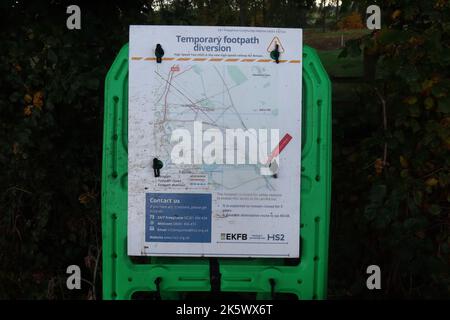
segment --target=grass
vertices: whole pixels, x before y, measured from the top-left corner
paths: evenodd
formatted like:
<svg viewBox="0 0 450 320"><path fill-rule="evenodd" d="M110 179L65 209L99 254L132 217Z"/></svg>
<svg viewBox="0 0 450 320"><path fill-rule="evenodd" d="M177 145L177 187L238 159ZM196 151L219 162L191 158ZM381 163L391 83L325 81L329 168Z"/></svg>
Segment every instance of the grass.
<svg viewBox="0 0 450 320"><path fill-rule="evenodd" d="M304 29L304 35L305 41L315 38L321 39L328 38L333 38L340 37L343 33L344 37L348 37L352 38L359 37L366 34L370 33L370 30L366 29L362 29L342 30L328 30L324 32L319 28L312 28L308 29Z"/></svg>
<svg viewBox="0 0 450 320"><path fill-rule="evenodd" d="M356 93L361 83L343 82L333 81L333 77L359 77L363 75L363 64L362 57L351 57L339 58L338 56L341 51L339 48L338 50L322 51L318 51L319 56L328 74L332 80L332 96L335 103L340 101L345 102L354 101L358 98Z"/></svg>
<svg viewBox="0 0 450 320"><path fill-rule="evenodd" d="M347 30L329 31L324 32L319 30L313 29L305 29L303 35L304 43L318 50L330 50L337 49L341 48L342 40L345 41L352 39L358 38L370 32L370 30L366 29Z"/></svg>
<svg viewBox="0 0 450 320"><path fill-rule="evenodd" d="M317 52L326 70L330 77L359 77L363 75L363 64L362 57L350 57L340 58L338 57L342 49L334 49L336 50L323 51L323 50Z"/></svg>
<svg viewBox="0 0 450 320"><path fill-rule="evenodd" d="M342 49L341 42L343 36L345 42L346 40L358 38L366 34L371 31L364 29L331 31L322 32L322 31L316 29L304 29L304 43L316 49L329 75L333 77L358 77L363 75L363 68L362 57L350 57L340 58L338 57Z"/></svg>
<svg viewBox="0 0 450 320"><path fill-rule="evenodd" d="M358 38L370 32L366 29L358 30L353 30L331 31L324 32L320 30L312 29L306 29L304 32L304 43L316 49L324 67L332 80L332 89L333 103L337 106L343 106L358 100L357 92L361 85L360 81L356 83L339 81L333 78L339 77L343 78L348 77L363 77L363 65L362 56L356 57L352 57L338 58L339 55L342 50L341 45L342 36L345 41L351 39Z"/></svg>

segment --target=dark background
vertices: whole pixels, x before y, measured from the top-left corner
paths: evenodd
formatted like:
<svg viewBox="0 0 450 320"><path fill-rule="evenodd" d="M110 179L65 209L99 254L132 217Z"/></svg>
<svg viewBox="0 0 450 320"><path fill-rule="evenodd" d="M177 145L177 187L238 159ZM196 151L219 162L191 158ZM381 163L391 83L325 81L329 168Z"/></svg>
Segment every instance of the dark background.
<svg viewBox="0 0 450 320"><path fill-rule="evenodd" d="M448 0L415 1L411 0L355 1L335 1L253 0L87 1L18 1L0 0L0 61L0 299L101 299L101 241L100 196L104 78L119 49L128 41L128 25L138 24L234 25L305 28L305 43L317 48L324 64L333 81L333 189L330 236L329 298L449 298L450 195L449 191L450 111L450 5ZM383 28L376 33L365 29L365 10L368 4L379 4L382 9ZM380 265L382 273L382 290L374 292L366 289L366 267L372 264ZM82 290L66 290L66 267L72 264L82 266ZM77 3L81 8L81 30L69 31L66 27L66 6Z"/></svg>

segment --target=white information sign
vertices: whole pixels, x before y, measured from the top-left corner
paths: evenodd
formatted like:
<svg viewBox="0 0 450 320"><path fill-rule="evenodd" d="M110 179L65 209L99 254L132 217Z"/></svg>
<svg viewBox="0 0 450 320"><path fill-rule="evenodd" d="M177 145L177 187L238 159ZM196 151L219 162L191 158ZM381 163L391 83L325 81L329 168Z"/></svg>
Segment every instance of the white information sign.
<svg viewBox="0 0 450 320"><path fill-rule="evenodd" d="M300 205L302 64L302 30L246 27L140 26L130 26L129 66L128 145L128 255L173 256L276 257L299 257Z"/></svg>

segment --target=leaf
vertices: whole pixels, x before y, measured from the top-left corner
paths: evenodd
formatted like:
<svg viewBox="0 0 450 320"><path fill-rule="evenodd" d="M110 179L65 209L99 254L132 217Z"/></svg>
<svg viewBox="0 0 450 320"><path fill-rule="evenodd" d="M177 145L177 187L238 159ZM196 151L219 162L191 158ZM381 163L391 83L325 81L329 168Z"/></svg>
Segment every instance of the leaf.
<svg viewBox="0 0 450 320"><path fill-rule="evenodd" d="M439 180L433 177L429 177L431 178L428 178L425 182L426 185L430 187L436 186L439 182Z"/></svg>
<svg viewBox="0 0 450 320"><path fill-rule="evenodd" d="M434 106L434 102L433 98L429 97L427 97L424 102L425 106L425 109L430 110Z"/></svg>
<svg viewBox="0 0 450 320"><path fill-rule="evenodd" d="M412 217L414 218L410 218L406 219L403 223L403 226L407 229L413 229L419 225L420 221L418 218Z"/></svg>
<svg viewBox="0 0 450 320"><path fill-rule="evenodd" d="M418 118L421 114L421 112L418 105L416 104L414 105L413 105L409 108L409 112L411 117Z"/></svg>
<svg viewBox="0 0 450 320"><path fill-rule="evenodd" d="M408 168L409 164L407 159L403 156L400 156L400 163L403 168Z"/></svg>
<svg viewBox="0 0 450 320"><path fill-rule="evenodd" d="M47 57L49 61L53 64L56 64L58 59L58 58L54 51L50 49L48 51Z"/></svg>
<svg viewBox="0 0 450 320"><path fill-rule="evenodd" d="M403 169L402 171L401 169L400 175L403 179L404 178L408 177L409 173L408 169Z"/></svg>
<svg viewBox="0 0 450 320"><path fill-rule="evenodd" d="M25 103L29 104L33 101L33 97L29 94L26 94L24 97L24 99Z"/></svg>
<svg viewBox="0 0 450 320"><path fill-rule="evenodd" d="M366 207L364 212L366 217L370 220L372 220L376 217L377 213L377 210L383 207L384 198L385 198L387 192L387 188L386 185L376 185L374 186L373 186L370 192L369 199L369 203Z"/></svg>
<svg viewBox="0 0 450 320"><path fill-rule="evenodd" d="M415 192L414 193L414 201L417 206L420 206L422 203L423 197L423 193L421 191L417 191Z"/></svg>
<svg viewBox="0 0 450 320"><path fill-rule="evenodd" d="M433 215L439 215L441 212L441 207L437 205L434 204L429 207L429 212Z"/></svg>
<svg viewBox="0 0 450 320"><path fill-rule="evenodd" d="M89 79L86 83L87 88L94 90L98 89L99 85L99 80L94 78L95 79Z"/></svg>
<svg viewBox="0 0 450 320"><path fill-rule="evenodd" d="M358 56L360 56L362 52L359 39L351 39L353 40L348 40L345 45L345 47L338 57L341 58L349 56L353 57Z"/></svg>
<svg viewBox="0 0 450 320"><path fill-rule="evenodd" d="M416 133L421 130L421 127L418 121L414 119L410 122L410 126L414 134L415 133Z"/></svg>
<svg viewBox="0 0 450 320"><path fill-rule="evenodd" d="M406 98L402 101L405 103L409 105L413 105L416 104L418 99L416 99L418 98L414 96L410 96Z"/></svg>
<svg viewBox="0 0 450 320"><path fill-rule="evenodd" d="M380 31L378 39L380 44L385 46L388 45L393 44L397 45L401 43L409 40L413 34L412 32L405 30L387 29L385 28Z"/></svg>
<svg viewBox="0 0 450 320"><path fill-rule="evenodd" d="M20 99L21 95L20 93L16 91L17 92L12 93L9 97L9 100L12 102L18 102Z"/></svg>
<svg viewBox="0 0 450 320"><path fill-rule="evenodd" d="M447 98L438 100L437 111L445 114L449 114L450 112L450 97L445 97Z"/></svg>
<svg viewBox="0 0 450 320"><path fill-rule="evenodd" d="M399 9L395 10L392 14L392 16L391 16L393 20L397 19L401 14L401 10L397 10Z"/></svg>

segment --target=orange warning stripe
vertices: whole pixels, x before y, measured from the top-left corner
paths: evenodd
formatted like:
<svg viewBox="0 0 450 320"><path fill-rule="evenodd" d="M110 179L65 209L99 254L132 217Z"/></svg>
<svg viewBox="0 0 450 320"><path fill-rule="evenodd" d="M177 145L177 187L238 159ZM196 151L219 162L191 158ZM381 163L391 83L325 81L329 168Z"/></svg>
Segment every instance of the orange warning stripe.
<svg viewBox="0 0 450 320"><path fill-rule="evenodd" d="M222 62L220 61L229 62L263 62L261 63L275 62L274 60L270 59L257 59L245 58L241 59L237 58L191 58L181 57L177 58L173 57L168 57L170 58L164 58L161 60L168 61L176 60L179 61L201 61ZM131 60L155 61L157 59L154 57L144 57L134 56L136 57L131 57ZM279 63L301 63L301 60L279 60Z"/></svg>

